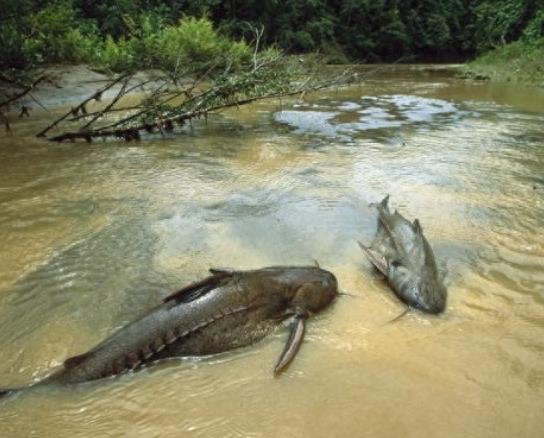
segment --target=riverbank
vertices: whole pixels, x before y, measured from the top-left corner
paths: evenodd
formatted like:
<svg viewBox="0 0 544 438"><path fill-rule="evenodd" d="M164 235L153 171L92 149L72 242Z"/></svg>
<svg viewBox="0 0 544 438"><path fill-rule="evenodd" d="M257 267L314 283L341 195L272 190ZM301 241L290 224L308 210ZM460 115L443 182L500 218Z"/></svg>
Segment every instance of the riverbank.
<svg viewBox="0 0 544 438"><path fill-rule="evenodd" d="M487 53L481 56L475 60L466 64L463 68L463 75L470 78L483 79L498 82L512 82L520 84L544 87L544 38L531 42L527 42L519 41L511 43Z"/></svg>

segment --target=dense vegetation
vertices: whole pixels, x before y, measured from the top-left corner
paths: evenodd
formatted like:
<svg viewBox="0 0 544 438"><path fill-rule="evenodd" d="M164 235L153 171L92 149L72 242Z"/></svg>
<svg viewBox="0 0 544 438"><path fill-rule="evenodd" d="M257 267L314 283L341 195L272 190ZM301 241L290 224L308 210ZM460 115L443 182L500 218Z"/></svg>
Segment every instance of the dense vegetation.
<svg viewBox="0 0 544 438"><path fill-rule="evenodd" d="M522 39L486 53L464 66L465 76L481 79L490 79L503 82L508 81L544 86L544 38L539 39L531 40Z"/></svg>
<svg viewBox="0 0 544 438"><path fill-rule="evenodd" d="M544 0L243 0L101 0L3 0L0 13L0 68L12 67L21 68L45 62L88 62L118 70L136 66L169 65L173 68L187 60L195 63L215 57L243 62L252 52L242 40L251 40L256 27L264 26L263 43L276 44L290 52L322 51L333 61L463 60L519 39L533 42L544 35ZM219 34L213 32L211 21L220 30Z"/></svg>

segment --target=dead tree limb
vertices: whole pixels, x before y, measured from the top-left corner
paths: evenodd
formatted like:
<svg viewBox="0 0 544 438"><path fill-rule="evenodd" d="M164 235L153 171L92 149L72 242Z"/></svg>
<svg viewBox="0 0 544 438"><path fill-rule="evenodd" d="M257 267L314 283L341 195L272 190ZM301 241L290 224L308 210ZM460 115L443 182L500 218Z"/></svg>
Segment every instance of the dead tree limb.
<svg viewBox="0 0 544 438"><path fill-rule="evenodd" d="M88 114L79 115L87 102L93 99L94 95L80 103L75 109L75 117L66 120L70 112L58 119L38 135L43 135L61 123L65 126L71 122L86 120L78 127L73 125L63 132L53 135L48 139L59 142L80 139L90 142L95 138L113 137L128 141L139 140L144 132L165 134L173 131L175 126L227 108L237 107L257 101L285 96L300 95L325 88L347 85L361 79L345 71L332 79L324 80L322 66L317 66L311 71L312 64L301 63L298 58L287 58L276 52L268 50L263 52L258 51L264 28L254 29L256 49L244 70L227 62L226 67L218 72L215 64L210 64L207 70L187 86L179 86L178 73L179 61L173 73L163 72L162 83L158 80L157 84L144 94L137 104L122 104L122 99L130 90L128 83L132 76L119 77L96 94L96 96L120 81L125 81L115 97L101 110ZM118 112L125 108L127 112L114 120L107 120L106 116L114 111Z"/></svg>
<svg viewBox="0 0 544 438"><path fill-rule="evenodd" d="M85 106L89 101L100 99L100 96L106 91L114 86L121 81L129 76L132 76L132 73L127 73L122 75L121 75L99 90L94 93L79 104L76 108L69 111L49 125L41 131L35 136L40 137L44 137L46 133L56 126L65 119L77 109L78 111L80 110L85 111Z"/></svg>
<svg viewBox="0 0 544 438"><path fill-rule="evenodd" d="M29 85L19 92L14 94L4 101L0 103L0 108L7 106L11 103L23 97L30 92L40 83L46 79L46 76L41 76L35 80Z"/></svg>
<svg viewBox="0 0 544 438"><path fill-rule="evenodd" d="M126 94L126 89L131 77L129 76L125 78L121 87L114 98L104 109L94 116L84 126L80 128L80 131L84 131L97 120L101 117L107 112L118 102L120 98Z"/></svg>
<svg viewBox="0 0 544 438"><path fill-rule="evenodd" d="M170 132L175 124L181 125L186 121L202 117L206 117L208 113L214 112L233 107L239 107L256 101L287 96L291 96L306 92L311 92L330 87L347 85L353 82L354 77L341 77L335 80L327 81L309 87L304 84L298 88L287 92L279 91L257 96L239 99L209 107L196 109L189 111L162 118L153 123L138 123L125 127L115 128L120 126L120 122L106 127L92 130L62 133L49 139L58 142L81 139L90 142L94 138L103 138L110 137L122 139L128 141L139 140L141 131L151 132L156 129L160 132L164 129Z"/></svg>

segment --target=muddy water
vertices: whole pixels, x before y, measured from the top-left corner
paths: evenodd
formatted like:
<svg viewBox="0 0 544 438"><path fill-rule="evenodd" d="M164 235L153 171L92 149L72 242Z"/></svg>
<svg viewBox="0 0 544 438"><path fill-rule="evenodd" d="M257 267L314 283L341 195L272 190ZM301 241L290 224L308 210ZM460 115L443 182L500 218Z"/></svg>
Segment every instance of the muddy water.
<svg viewBox="0 0 544 438"><path fill-rule="evenodd" d="M31 137L44 119L17 126L17 136L0 138L0 387L23 385L46 376L68 356L84 351L155 304L166 292L203 276L210 265L252 268L266 265L319 263L336 274L342 290L350 293L308 324L307 339L290 369L277 380L271 371L287 336L285 329L253 347L205 359L172 360L122 378L64 389L40 388L0 401L1 437L113 436L396 437L538 437L544 429L544 90L459 81L444 70L399 67L382 70L363 86L306 97L306 101L269 102L215 116L176 137L133 144L49 144ZM386 323L404 310L364 259L355 240L370 241L375 229L374 211L367 204L391 193L391 203L409 217L419 217L434 249L450 293L447 312L438 318L412 312L394 324Z"/></svg>

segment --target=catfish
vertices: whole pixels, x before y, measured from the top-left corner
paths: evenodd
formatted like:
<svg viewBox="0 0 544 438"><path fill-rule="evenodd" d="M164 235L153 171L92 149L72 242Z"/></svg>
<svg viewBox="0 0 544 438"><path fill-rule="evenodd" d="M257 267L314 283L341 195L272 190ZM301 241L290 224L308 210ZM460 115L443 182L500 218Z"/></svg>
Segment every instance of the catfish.
<svg viewBox="0 0 544 438"><path fill-rule="evenodd" d="M412 223L396 210L393 214L388 207L389 194L377 205L378 215L378 223L375 237L370 246L366 246L359 242L361 248L375 268L384 275L396 295L409 306L431 314L439 314L445 310L447 301L447 289L443 283L438 271L434 255L431 247L423 233L422 226L417 218Z"/></svg>
<svg viewBox="0 0 544 438"><path fill-rule="evenodd" d="M337 280L333 274L318 267L283 267L279 266L246 271L219 269L210 269L210 275L202 280L191 284L167 296L162 302L139 319L118 330L91 350L67 359L59 370L34 385L67 385L96 380L138 370L149 364L172 357L200 356L221 353L250 345L266 337L286 320L291 319L290 332L286 345L274 369L274 374L279 375L294 359L303 341L307 319L330 305L338 294ZM26 388L0 390L0 395L6 395Z"/></svg>

